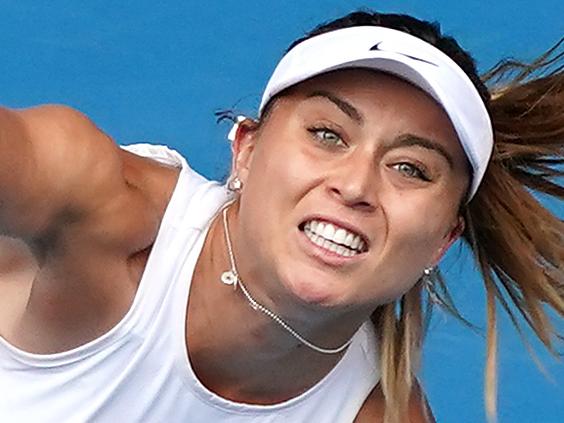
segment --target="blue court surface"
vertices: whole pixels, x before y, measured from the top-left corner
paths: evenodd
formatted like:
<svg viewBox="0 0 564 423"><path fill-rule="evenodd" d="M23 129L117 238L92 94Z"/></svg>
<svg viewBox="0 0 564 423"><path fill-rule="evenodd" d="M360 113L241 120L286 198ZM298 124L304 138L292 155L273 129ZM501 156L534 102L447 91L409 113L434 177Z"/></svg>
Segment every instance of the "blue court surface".
<svg viewBox="0 0 564 423"><path fill-rule="evenodd" d="M168 144L185 154L194 168L211 178L222 178L228 173L230 158L226 135L229 126L215 124L214 111L231 107L254 116L262 90L271 71L288 44L318 23L361 7L376 7L380 10L410 13L422 18L441 22L443 30L455 36L477 59L481 70L486 70L500 58L508 56L529 60L544 51L564 35L564 4L563 0L439 1L398 0L373 2L301 0L297 1L146 1L0 0L0 103L11 107L23 107L41 103L64 103L80 109L120 143L148 142ZM422 380L438 422L473 423L485 421L482 395L485 342L483 334L472 332L441 311L434 315L425 349ZM499 423L564 423L564 365L553 359L534 341L533 346L544 366L547 377L533 363L507 318L501 317L500 350ZM480 327L484 326L484 293L474 267L463 247L455 246L442 264L456 301L465 315ZM553 204L559 216L564 216L563 204ZM564 331L562 319L556 325Z"/></svg>

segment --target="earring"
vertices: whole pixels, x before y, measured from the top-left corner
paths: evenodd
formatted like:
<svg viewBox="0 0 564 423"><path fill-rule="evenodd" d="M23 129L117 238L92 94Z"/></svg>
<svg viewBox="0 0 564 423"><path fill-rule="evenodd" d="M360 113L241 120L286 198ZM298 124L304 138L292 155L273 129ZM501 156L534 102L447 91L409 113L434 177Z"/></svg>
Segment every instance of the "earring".
<svg viewBox="0 0 564 423"><path fill-rule="evenodd" d="M241 191L243 186L243 182L236 176L233 176L233 177L229 179L227 186L228 190L232 192L237 193Z"/></svg>
<svg viewBox="0 0 564 423"><path fill-rule="evenodd" d="M428 267L424 269L421 279L424 285L426 291L431 301L436 304L442 304L442 302L438 296L436 292L435 281L433 277L435 270L433 267Z"/></svg>

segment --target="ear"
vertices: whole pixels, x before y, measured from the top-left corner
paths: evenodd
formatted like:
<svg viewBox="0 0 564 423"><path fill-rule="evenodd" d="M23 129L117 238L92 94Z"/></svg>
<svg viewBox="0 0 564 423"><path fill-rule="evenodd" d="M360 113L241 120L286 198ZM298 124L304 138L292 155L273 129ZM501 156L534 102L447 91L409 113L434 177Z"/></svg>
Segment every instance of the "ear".
<svg viewBox="0 0 564 423"><path fill-rule="evenodd" d="M465 221L463 217L459 215L454 225L445 236L443 243L438 250L437 250L432 258L432 263L433 267L437 265L442 258L446 252L459 237L463 234L465 227Z"/></svg>
<svg viewBox="0 0 564 423"><path fill-rule="evenodd" d="M237 123L235 128L231 145L232 155L232 161L231 174L234 175L236 174L243 183L246 181L248 170L250 166L256 142L256 135L258 128L258 123L252 119L246 118Z"/></svg>

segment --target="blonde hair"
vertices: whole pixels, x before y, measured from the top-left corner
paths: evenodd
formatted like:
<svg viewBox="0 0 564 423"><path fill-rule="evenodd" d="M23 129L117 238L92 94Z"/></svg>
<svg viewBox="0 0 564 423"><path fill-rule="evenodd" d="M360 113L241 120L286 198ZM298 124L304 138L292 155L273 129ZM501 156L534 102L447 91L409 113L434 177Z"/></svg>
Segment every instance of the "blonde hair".
<svg viewBox="0 0 564 423"><path fill-rule="evenodd" d="M561 200L564 196L564 188L561 184L564 172L564 64L563 39L531 64L514 61L502 61L483 77L491 92L490 113L493 123L495 142L493 155L481 186L473 200L461 210L467 224L462 238L470 246L483 277L487 310L485 388L486 411L490 421L495 420L497 389L497 304L505 310L530 351L517 312L551 353L557 355L553 343L555 337L563 338L554 329L544 305L548 305L560 316L564 316L564 223L541 203L532 191ZM437 273L431 288L433 300L423 298L421 281L398 301L378 308L372 316L380 342L381 383L386 402L386 422L406 422L408 401L414 384L414 375L418 368L424 333L426 316L437 299L448 311L461 318L450 298L446 285Z"/></svg>

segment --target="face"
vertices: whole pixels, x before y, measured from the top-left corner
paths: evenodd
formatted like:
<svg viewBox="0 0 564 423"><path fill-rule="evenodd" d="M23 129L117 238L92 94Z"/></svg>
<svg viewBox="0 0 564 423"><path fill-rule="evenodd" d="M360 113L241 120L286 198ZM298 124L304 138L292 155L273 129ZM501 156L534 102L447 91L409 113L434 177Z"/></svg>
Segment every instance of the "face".
<svg viewBox="0 0 564 423"><path fill-rule="evenodd" d="M323 75L296 86L275 102L262 126L239 131L235 146L235 171L244 183L234 229L239 268L244 277L251 277L267 285L273 296L284 295L306 304L326 307L377 306L397 298L411 288L420 277L425 267L434 265L464 227L457 211L469 182L467 161L448 118L440 106L419 89L395 77L366 70L346 70Z"/></svg>

